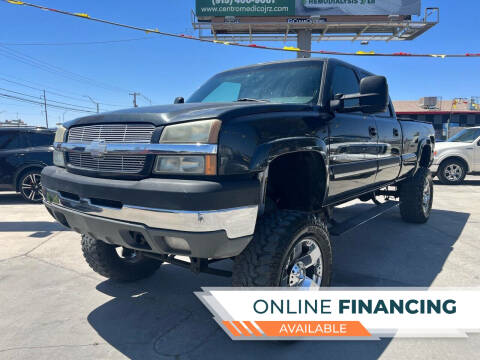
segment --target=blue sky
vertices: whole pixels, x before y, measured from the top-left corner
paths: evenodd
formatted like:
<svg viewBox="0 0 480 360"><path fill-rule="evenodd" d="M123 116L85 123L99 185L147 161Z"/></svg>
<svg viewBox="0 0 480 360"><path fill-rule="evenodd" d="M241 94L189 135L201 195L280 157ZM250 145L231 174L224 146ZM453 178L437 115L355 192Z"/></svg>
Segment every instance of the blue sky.
<svg viewBox="0 0 480 360"><path fill-rule="evenodd" d="M0 49L0 88L30 95L32 100L39 101L41 93L38 89L47 89L47 99L87 107L95 107L85 95L107 105L100 105L100 111L112 110L133 105L128 91L137 91L151 99L154 104L171 103L176 96L188 96L210 76L225 69L260 62L294 58L296 54L215 45L180 39L175 39L118 28L21 6L16 6L0 2ZM343 57L347 61L388 77L392 99L417 99L423 96L440 96L444 98L480 96L480 58L454 59L440 59ZM412 42L372 42L367 46L349 42L322 42L312 44L315 50L396 52L461 53L480 53L479 35L475 33L480 11L480 2L471 0L458 2L443 0L422 0L422 7L437 6L441 9L440 24ZM130 24L178 33L192 33L191 11L194 7L194 0L139 0L135 1L93 0L31 0L31 2L54 8L87 13L93 16ZM0 97L0 120L19 117L33 125L45 124L40 105L23 103ZM57 71L45 71L18 60L23 55L48 64L94 80L94 85L88 80L79 82L72 80L73 75L60 76ZM60 46L17 46L18 43L51 43L134 39L146 38L134 41L92 45ZM78 117L80 113L49 108L50 124ZM147 100L138 98L139 105L149 105ZM30 85L31 89L12 82ZM279 47L283 43L272 43Z"/></svg>

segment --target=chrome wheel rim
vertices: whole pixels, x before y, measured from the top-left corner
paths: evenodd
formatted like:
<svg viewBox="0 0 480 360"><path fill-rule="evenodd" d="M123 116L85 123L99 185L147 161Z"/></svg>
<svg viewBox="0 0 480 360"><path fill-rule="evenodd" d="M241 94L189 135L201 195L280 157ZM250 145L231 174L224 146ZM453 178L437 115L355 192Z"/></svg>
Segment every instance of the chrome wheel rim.
<svg viewBox="0 0 480 360"><path fill-rule="evenodd" d="M40 201L43 199L43 195L41 185L41 175L33 173L25 177L21 185L21 190L24 197L32 201Z"/></svg>
<svg viewBox="0 0 480 360"><path fill-rule="evenodd" d="M429 213L431 204L431 185L429 179L425 179L425 180L423 192L423 198L422 202L423 210L426 215Z"/></svg>
<svg viewBox="0 0 480 360"><path fill-rule="evenodd" d="M322 282L323 266L322 254L318 245L314 240L307 238L301 240L293 246L288 255L284 264L280 280L280 286L287 287L301 287L305 288L316 287L320 287Z"/></svg>
<svg viewBox="0 0 480 360"><path fill-rule="evenodd" d="M446 179L450 181L455 182L459 181L463 175L463 168L457 164L450 164L445 167L444 171L444 175Z"/></svg>

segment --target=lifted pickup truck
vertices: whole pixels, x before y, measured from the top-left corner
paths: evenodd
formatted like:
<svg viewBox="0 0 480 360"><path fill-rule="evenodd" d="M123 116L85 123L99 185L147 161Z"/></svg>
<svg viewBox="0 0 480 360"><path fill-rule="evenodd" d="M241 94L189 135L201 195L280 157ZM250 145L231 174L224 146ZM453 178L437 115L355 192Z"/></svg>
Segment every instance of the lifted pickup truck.
<svg viewBox="0 0 480 360"><path fill-rule="evenodd" d="M205 83L184 103L183 98L176 98L176 104L125 110L80 118L68 123L57 131L54 147L55 166L44 168L42 175L46 208L59 222L82 234L82 249L87 262L99 274L118 281L133 281L152 275L163 262L189 266L192 270L223 274L207 265L219 259L233 258L233 285L238 286L329 286L332 269L332 253L328 228L334 206L358 198L369 200L380 194L399 198L401 215L407 222L424 223L429 219L433 196L432 178L428 167L432 164L435 138L432 126L425 123L398 120L389 99L386 79L335 59L306 59L249 66L220 73ZM190 263L174 257L179 255L190 257Z"/></svg>

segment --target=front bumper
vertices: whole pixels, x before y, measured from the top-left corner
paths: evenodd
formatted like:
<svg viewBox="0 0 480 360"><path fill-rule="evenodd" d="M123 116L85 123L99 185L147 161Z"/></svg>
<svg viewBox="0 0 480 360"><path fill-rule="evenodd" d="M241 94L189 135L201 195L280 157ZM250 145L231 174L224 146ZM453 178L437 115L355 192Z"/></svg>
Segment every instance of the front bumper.
<svg viewBox="0 0 480 360"><path fill-rule="evenodd" d="M148 179L137 181L116 180L93 178L71 174L64 169L56 167L46 167L42 173L42 180L45 198L44 202L51 215L61 223L78 232L115 245L162 254L176 254L202 258L223 258L237 255L247 246L253 235L258 209L259 183L255 180L222 183L206 181L185 180ZM200 209L203 198L205 209Z"/></svg>
<svg viewBox="0 0 480 360"><path fill-rule="evenodd" d="M434 174L438 173L439 164L435 164L435 163L431 165L429 169L430 169L431 173Z"/></svg>

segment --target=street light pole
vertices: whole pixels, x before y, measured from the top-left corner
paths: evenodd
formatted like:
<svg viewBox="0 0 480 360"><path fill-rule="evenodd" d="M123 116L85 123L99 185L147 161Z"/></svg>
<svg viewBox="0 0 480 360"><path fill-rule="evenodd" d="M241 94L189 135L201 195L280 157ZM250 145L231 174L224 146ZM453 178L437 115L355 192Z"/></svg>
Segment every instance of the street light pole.
<svg viewBox="0 0 480 360"><path fill-rule="evenodd" d="M97 102L89 96L88 95L84 95L84 97L88 98L90 101L96 105L96 110L98 114L99 112L99 103Z"/></svg>
<svg viewBox="0 0 480 360"><path fill-rule="evenodd" d="M64 123L65 119L64 118L66 113L67 113L71 110L67 110L63 112L62 119L62 123Z"/></svg>

